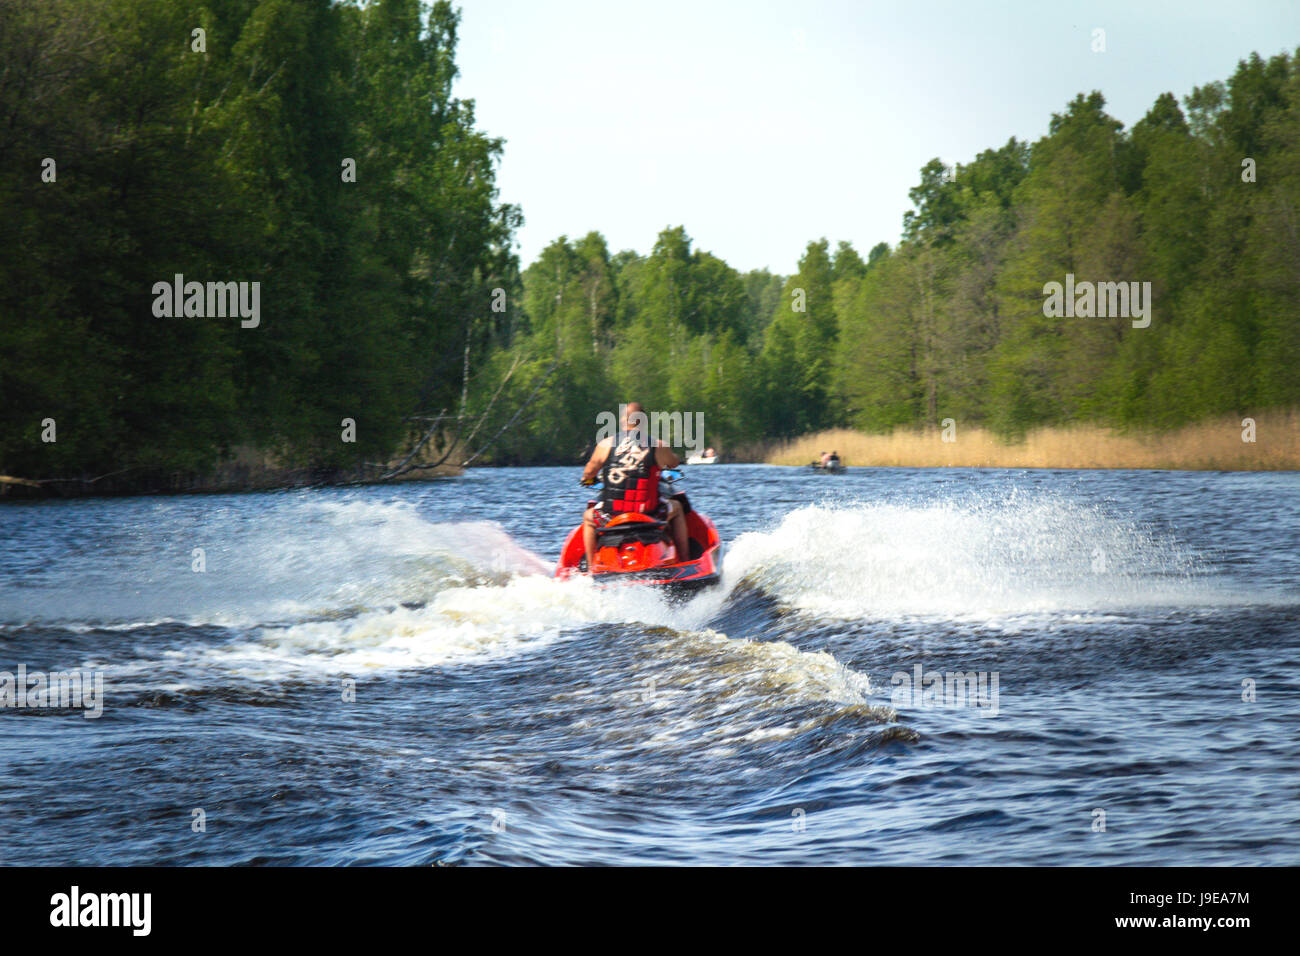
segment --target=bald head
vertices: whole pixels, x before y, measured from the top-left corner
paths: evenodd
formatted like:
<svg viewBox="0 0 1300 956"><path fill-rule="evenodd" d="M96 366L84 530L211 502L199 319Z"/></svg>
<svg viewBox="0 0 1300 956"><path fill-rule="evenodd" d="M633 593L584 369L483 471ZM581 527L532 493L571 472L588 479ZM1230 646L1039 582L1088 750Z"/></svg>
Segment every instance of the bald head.
<svg viewBox="0 0 1300 956"><path fill-rule="evenodd" d="M645 420L644 412L641 403L635 401L624 404L622 425L625 430L631 430L641 426Z"/></svg>

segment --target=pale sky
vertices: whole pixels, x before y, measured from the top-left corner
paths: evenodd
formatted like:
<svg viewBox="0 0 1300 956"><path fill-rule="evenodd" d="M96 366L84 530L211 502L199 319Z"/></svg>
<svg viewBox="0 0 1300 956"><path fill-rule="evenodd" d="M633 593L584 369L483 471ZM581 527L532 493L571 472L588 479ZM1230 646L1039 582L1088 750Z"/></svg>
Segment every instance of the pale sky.
<svg viewBox="0 0 1300 956"><path fill-rule="evenodd" d="M1238 61L1255 51L1266 57L1300 47L1300 0L987 0L799 0L790 3L761 0L463 0L456 95L475 100L479 128L507 140L498 178L502 200L520 205L527 220L518 237L524 266L561 233L576 238L594 229L606 235L612 253L628 247L647 254L664 226L683 224L697 247L713 252L736 268L792 272L809 239L850 240L863 254L880 240L895 244L921 166L932 157L961 163L1013 136L1033 141L1045 134L1050 117L1078 93L1100 89L1110 113L1130 128L1165 90L1182 99L1196 85L1227 79ZM1105 52L1091 51L1095 28L1105 30Z"/></svg>

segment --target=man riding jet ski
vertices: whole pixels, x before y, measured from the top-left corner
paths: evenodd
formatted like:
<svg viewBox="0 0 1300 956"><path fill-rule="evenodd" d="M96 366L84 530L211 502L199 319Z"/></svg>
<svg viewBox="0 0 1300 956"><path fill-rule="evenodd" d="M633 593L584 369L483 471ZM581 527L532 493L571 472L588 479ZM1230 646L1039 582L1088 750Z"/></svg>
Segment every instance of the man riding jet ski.
<svg viewBox="0 0 1300 956"><path fill-rule="evenodd" d="M622 582L697 586L717 581L721 544L712 521L692 509L684 493L674 492L665 471L677 468L681 461L671 449L649 438L648 418L639 403L630 403L625 407L619 433L598 443L583 472L582 483L590 487L599 478L603 485L600 501L590 502L581 527L570 534L561 554L556 577L585 572L597 577L617 576Z"/></svg>
<svg viewBox="0 0 1300 956"><path fill-rule="evenodd" d="M679 555L688 553L688 537L682 505L673 499L660 500L660 471L677 468L682 462L670 448L649 439L649 421L639 402L626 404L618 435L599 441L583 471L582 484L589 486L594 484L598 475L603 485L600 503L584 513L583 538L588 567L593 566L598 535L597 528L613 517L628 513L647 514L666 521Z"/></svg>

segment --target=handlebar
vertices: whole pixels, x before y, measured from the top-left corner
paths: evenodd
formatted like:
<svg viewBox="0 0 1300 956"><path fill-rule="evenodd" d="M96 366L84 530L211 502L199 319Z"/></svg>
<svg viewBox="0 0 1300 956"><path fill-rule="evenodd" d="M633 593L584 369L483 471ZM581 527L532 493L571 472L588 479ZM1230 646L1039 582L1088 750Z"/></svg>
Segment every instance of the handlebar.
<svg viewBox="0 0 1300 956"><path fill-rule="evenodd" d="M679 481L684 480L684 473L679 469L666 469L660 472L660 480L670 485L674 484ZM588 479L584 478L580 478L580 485L587 488L596 487L601 481L597 478Z"/></svg>

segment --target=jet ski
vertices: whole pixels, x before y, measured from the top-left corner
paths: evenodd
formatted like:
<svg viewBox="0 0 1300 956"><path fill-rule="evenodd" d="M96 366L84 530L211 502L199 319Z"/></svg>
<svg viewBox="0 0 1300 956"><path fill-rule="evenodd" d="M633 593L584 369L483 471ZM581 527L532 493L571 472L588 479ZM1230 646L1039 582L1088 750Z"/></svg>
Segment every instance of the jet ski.
<svg viewBox="0 0 1300 956"><path fill-rule="evenodd" d="M560 554L554 577L564 580L574 575L589 574L598 585L651 585L674 593L691 592L720 581L723 545L716 528L709 518L692 508L685 494L671 489L672 483L681 479L680 472L664 472L661 477L668 490L660 496L680 501L687 524L690 554L683 556L677 554L667 522L645 514L630 512L614 516L597 530L597 548L593 568L587 569L581 523L568 535ZM589 500L588 508L597 503Z"/></svg>

